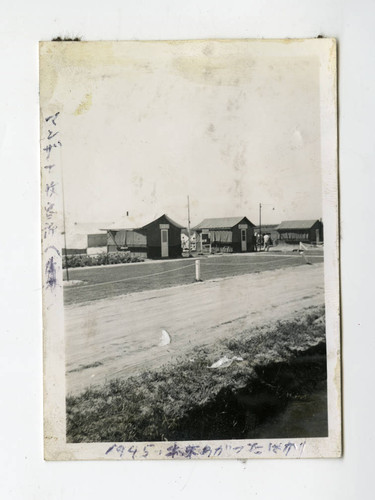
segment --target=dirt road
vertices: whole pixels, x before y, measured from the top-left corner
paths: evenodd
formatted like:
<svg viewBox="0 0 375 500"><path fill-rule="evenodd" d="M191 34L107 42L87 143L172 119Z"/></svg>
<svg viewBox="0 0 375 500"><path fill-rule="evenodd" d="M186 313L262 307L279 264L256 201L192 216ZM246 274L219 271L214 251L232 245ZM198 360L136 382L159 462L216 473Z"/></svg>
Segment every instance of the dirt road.
<svg viewBox="0 0 375 500"><path fill-rule="evenodd" d="M233 336L248 328L271 323L280 319L291 318L301 309L324 304L323 264L315 264L284 269L280 269L158 290L135 293L120 297L105 299L82 305L66 306L65 310L67 393L77 394L91 385L101 384L114 378L123 378L186 355L195 345L212 344L221 339ZM171 344L159 346L163 328L171 336Z"/></svg>

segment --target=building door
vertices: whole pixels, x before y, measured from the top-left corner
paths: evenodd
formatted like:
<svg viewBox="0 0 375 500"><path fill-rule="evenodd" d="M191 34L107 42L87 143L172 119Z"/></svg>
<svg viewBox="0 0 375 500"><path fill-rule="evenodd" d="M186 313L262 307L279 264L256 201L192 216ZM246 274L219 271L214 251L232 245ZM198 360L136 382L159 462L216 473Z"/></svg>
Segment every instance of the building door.
<svg viewBox="0 0 375 500"><path fill-rule="evenodd" d="M161 229L161 256L162 258L167 257L169 257L168 235L168 229Z"/></svg>
<svg viewBox="0 0 375 500"><path fill-rule="evenodd" d="M246 252L247 250L247 230L245 229L241 229L241 250L242 252Z"/></svg>
<svg viewBox="0 0 375 500"><path fill-rule="evenodd" d="M211 252L210 233L207 231L202 231L201 236L201 252L204 253L209 253Z"/></svg>
<svg viewBox="0 0 375 500"><path fill-rule="evenodd" d="M316 229L316 243L319 244L320 242L320 233L319 229Z"/></svg>

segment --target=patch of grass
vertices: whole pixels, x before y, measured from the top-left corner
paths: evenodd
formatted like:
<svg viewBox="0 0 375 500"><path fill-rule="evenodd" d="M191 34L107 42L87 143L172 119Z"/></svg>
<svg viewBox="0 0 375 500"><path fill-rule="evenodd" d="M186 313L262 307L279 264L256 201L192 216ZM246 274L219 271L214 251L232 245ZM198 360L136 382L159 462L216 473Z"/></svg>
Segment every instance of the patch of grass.
<svg viewBox="0 0 375 500"><path fill-rule="evenodd" d="M123 380L115 380L95 389L89 389L80 395L67 397L67 441L72 442L130 441L156 441L173 439L178 434L182 424L193 413L201 413L224 393L240 391L244 388L248 391L261 384L268 367L286 365L315 347L325 345L325 339L324 308L314 308L291 321L283 321L269 327L246 331L237 337L225 341L209 349L203 346L194 348L187 357L153 371L146 371L138 376ZM233 357L242 356L245 361L232 363L229 367L221 369L210 369L211 364L224 356ZM276 392L280 391L277 380L267 375L267 384L276 385ZM297 385L291 390L297 394Z"/></svg>
<svg viewBox="0 0 375 500"><path fill-rule="evenodd" d="M171 260L167 260L162 262L158 261L146 265L134 266L119 266L94 268L86 266L80 269L75 269L70 265L69 275L72 280L81 280L90 285L101 283L101 286L87 288L79 286L73 287L65 287L64 292L64 304L75 304L148 290L154 290L194 283L194 261L184 262ZM213 280L249 274L259 274L264 271L300 266L304 264L299 254L293 258L279 259L261 254L250 256L227 256L203 259L201 261L201 272L203 281ZM104 260L108 259L110 255L114 259L113 254L103 254L100 258ZM126 253L122 256L126 259ZM81 267L76 261L77 267Z"/></svg>

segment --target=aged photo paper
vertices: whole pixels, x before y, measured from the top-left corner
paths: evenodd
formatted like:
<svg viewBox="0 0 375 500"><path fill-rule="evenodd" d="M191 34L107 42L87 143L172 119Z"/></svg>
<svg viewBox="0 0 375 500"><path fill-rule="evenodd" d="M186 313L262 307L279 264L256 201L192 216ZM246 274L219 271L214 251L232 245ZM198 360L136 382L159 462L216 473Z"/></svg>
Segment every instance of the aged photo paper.
<svg viewBox="0 0 375 500"><path fill-rule="evenodd" d="M340 326L336 66L336 42L332 39L302 39L294 40L239 40L40 42L40 130L44 353L44 444L46 460L83 460L304 458L341 456Z"/></svg>

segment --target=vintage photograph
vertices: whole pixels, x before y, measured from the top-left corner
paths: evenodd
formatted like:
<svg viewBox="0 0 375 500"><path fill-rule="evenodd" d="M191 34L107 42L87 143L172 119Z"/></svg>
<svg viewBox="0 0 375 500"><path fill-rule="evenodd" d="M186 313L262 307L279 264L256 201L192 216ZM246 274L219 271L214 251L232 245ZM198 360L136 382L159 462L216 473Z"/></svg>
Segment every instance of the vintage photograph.
<svg viewBox="0 0 375 500"><path fill-rule="evenodd" d="M301 40L216 40L116 42L40 42L41 169L44 324L45 451L47 459L299 458L341 455L340 342L337 159L336 46L332 39Z"/></svg>

